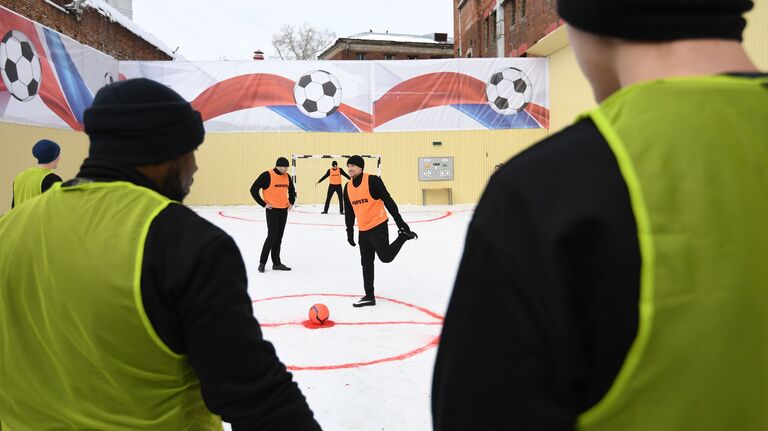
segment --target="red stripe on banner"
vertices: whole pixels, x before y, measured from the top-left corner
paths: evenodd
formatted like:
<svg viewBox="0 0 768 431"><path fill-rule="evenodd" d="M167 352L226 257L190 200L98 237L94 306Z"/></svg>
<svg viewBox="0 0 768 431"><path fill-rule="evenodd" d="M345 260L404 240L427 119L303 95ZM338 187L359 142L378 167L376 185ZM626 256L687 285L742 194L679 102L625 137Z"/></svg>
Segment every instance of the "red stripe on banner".
<svg viewBox="0 0 768 431"><path fill-rule="evenodd" d="M361 132L373 132L373 123L371 114L357 109L345 104L341 104L338 109L338 111L348 118Z"/></svg>
<svg viewBox="0 0 768 431"><path fill-rule="evenodd" d="M201 113L203 122L224 114L250 108L266 106L295 105L293 94L294 82L284 77L272 74L249 74L235 77L222 81L208 88L192 102L193 107Z"/></svg>
<svg viewBox="0 0 768 431"><path fill-rule="evenodd" d="M485 92L486 83L468 75L450 72L440 72L418 76L395 86L374 103L374 128L394 119L409 113L437 106L457 104L474 104L487 103Z"/></svg>
<svg viewBox="0 0 768 431"><path fill-rule="evenodd" d="M39 38L36 26L33 22L4 9L0 8L0 38L9 31L16 30L20 31L27 35L33 44L40 61L41 69L41 86L38 93L45 105L58 116L70 127L74 130L82 131L83 127L74 116L59 85L57 77L52 68L47 57L46 50Z"/></svg>
<svg viewBox="0 0 768 431"><path fill-rule="evenodd" d="M543 128L549 128L550 118L550 113L549 109L533 103L528 103L524 109L527 113L533 117Z"/></svg>

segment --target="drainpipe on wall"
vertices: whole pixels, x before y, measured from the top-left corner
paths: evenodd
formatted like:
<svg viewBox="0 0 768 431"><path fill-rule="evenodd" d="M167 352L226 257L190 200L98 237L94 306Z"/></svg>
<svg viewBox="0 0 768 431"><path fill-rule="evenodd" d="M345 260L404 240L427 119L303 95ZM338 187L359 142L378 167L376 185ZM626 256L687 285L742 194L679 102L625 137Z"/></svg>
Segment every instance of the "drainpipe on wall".
<svg viewBox="0 0 768 431"><path fill-rule="evenodd" d="M505 40L504 9L502 5L504 0L496 0L496 14L497 18L496 29L497 29L496 33L497 57L505 57Z"/></svg>

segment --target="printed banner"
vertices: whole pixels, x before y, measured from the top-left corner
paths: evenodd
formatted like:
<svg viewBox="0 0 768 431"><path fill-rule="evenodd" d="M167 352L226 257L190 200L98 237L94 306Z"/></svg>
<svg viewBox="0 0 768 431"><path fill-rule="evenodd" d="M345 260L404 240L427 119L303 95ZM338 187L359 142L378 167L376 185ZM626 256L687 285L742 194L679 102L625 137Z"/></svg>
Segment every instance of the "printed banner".
<svg viewBox="0 0 768 431"><path fill-rule="evenodd" d="M549 128L549 75L547 59L533 58L446 59L393 61L312 61L122 62L0 7L0 76L0 120L5 121L82 130L83 111L92 103L93 96L100 87L116 79L144 77L156 80L172 88L192 103L202 114L207 132L303 131L308 132L364 132Z"/></svg>
<svg viewBox="0 0 768 431"><path fill-rule="evenodd" d="M549 128L548 60L539 58L490 58L483 59L410 60L406 61L262 61L238 62L120 62L120 73L128 78L145 77L164 83L192 102L202 114L207 131L276 131L357 132Z"/></svg>
<svg viewBox="0 0 768 431"><path fill-rule="evenodd" d="M82 118L84 110L91 105L94 93L106 83L118 78L119 64L114 58L77 42L50 29L27 19L5 8L0 8L0 73L0 117L3 121L82 130Z"/></svg>

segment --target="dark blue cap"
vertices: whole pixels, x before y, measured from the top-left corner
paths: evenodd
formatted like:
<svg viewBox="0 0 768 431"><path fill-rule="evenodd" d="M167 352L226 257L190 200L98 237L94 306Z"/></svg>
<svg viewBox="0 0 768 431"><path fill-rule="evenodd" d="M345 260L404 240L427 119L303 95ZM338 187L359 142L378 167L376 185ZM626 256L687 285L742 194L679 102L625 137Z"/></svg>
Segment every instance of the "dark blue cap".
<svg viewBox="0 0 768 431"><path fill-rule="evenodd" d="M45 164L50 163L54 161L59 157L60 151L60 146L56 143L50 140L46 139L42 139L36 143L33 147L32 152L33 156L37 159L39 164Z"/></svg>

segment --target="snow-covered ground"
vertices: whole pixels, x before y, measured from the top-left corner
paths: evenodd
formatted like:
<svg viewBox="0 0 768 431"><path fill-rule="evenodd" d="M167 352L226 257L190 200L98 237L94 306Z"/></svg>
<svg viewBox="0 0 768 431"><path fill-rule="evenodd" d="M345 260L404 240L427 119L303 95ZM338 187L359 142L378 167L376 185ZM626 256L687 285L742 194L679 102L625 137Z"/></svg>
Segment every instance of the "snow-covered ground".
<svg viewBox="0 0 768 431"><path fill-rule="evenodd" d="M375 307L354 308L351 304L363 295L359 249L347 243L343 217L332 204L331 214L323 215L319 206L300 206L289 214L281 254L283 263L293 268L290 272L272 271L270 261L264 274L257 272L260 252L266 233L264 210L257 206L194 207L199 214L225 230L236 240L245 261L249 279L249 292L254 301L254 313L262 325L265 337L274 344L281 359L290 369L324 431L364 430L409 431L431 431L430 390L437 343L463 246L468 223L472 215L472 206L400 206L401 214L420 239L407 242L393 263L386 264L376 261L375 280L377 303ZM304 326L310 306L321 302L329 307L332 324L320 330ZM396 237L396 227L390 226L390 242Z"/></svg>

